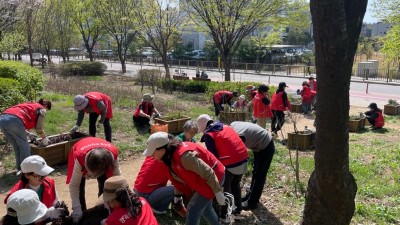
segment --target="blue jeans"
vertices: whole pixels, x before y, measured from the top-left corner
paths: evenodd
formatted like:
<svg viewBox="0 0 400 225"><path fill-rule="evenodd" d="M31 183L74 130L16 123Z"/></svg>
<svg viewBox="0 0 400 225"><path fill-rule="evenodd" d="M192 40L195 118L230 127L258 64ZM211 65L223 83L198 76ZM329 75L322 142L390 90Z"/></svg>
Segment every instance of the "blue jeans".
<svg viewBox="0 0 400 225"><path fill-rule="evenodd" d="M26 130L24 124L22 120L16 116L9 114L4 114L0 116L0 129L4 134L6 138L12 145L15 153L16 164L17 170L21 170L20 165L24 159L30 156L30 147L27 138Z"/></svg>
<svg viewBox="0 0 400 225"><path fill-rule="evenodd" d="M171 202L173 201L174 197L174 187L172 186L165 186L160 188L159 188L150 193L138 193L140 197L141 197L145 198L152 208L160 212L166 211Z"/></svg>
<svg viewBox="0 0 400 225"><path fill-rule="evenodd" d="M196 192L192 197L188 204L187 209L187 214L186 218L185 225L197 225L201 222L200 221L201 216L207 221L209 225L219 225L218 217L212 206L212 199L208 199Z"/></svg>

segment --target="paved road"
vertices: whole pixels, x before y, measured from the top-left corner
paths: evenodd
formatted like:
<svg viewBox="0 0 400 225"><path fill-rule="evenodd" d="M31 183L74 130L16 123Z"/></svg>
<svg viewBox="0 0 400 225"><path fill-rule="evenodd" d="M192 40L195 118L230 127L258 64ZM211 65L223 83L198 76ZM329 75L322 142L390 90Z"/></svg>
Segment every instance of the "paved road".
<svg viewBox="0 0 400 225"><path fill-rule="evenodd" d="M352 80L350 88L350 104L357 106L366 106L371 102L376 102L379 107L383 108L383 105L387 103L388 99L396 99L400 102L400 83L394 84L379 83L377 82L367 84L363 81L356 78ZM263 75L244 73L235 73L233 70L232 77L232 81L254 81L261 82L273 85L277 85L280 81L285 81L289 87L288 92L295 93L296 90L301 88L301 83L308 78L289 77L283 74L274 76ZM145 62L145 65L131 64L127 64L127 76L134 76L141 69L152 69L157 68L164 70L163 66L161 64L157 66L151 65L147 65ZM224 81L224 75L217 71L206 71L212 81ZM109 71L121 72L121 66L119 63L103 61L101 61L107 65ZM195 76L195 68L190 69L184 68L183 70L188 73L189 78ZM60 58L55 57L52 61L55 63L60 63ZM172 75L175 68L170 69ZM367 91L367 86L368 88L368 94Z"/></svg>

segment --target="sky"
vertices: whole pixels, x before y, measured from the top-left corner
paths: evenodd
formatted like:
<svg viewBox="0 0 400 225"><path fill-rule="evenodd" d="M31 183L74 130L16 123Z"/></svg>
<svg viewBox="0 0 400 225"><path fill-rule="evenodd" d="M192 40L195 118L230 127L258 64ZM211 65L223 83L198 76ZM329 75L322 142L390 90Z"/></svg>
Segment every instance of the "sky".
<svg viewBox="0 0 400 225"><path fill-rule="evenodd" d="M373 13L371 12L372 8L372 6L373 0L369 0L368 3L367 10L364 17L364 22L367 23L375 23L379 21L378 18L373 17Z"/></svg>

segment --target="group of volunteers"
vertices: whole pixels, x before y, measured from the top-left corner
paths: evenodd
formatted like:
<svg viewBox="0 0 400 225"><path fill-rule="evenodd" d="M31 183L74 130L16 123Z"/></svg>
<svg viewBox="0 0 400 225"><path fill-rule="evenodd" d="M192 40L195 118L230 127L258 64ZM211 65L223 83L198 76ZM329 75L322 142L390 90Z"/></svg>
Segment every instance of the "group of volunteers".
<svg viewBox="0 0 400 225"><path fill-rule="evenodd" d="M287 85L282 81L271 98L268 93L269 89L267 85L261 85L257 88L249 87L246 94L250 102L246 102L246 96L241 95L232 106L231 101L239 93L227 91L218 91L213 97L216 117L226 107L234 107L243 110L251 106L256 123L236 121L226 125L206 114L199 115L197 121L189 120L183 125L183 133L176 136L163 132L152 133L147 141L147 148L143 154L145 158L132 188L130 188L127 179L121 175L119 164L119 149L112 144L112 132L110 121L113 117L111 97L99 92L89 92L83 95L77 95L73 100L74 108L78 113L77 120L70 133L77 132L82 123L85 113L89 113L89 133L91 137L85 137L73 145L69 154L66 180L71 198L72 220L77 224L87 209L85 198L85 187L86 179L96 178L98 185L98 204L103 204L109 211L108 217L102 221L102 225L135 224L151 225L158 223L154 214L165 214L170 206L177 214L184 218L187 225L199 224L202 217L210 224L229 223L244 210L257 208L266 180L275 150L273 138L282 127L285 119L285 112L290 116L291 105L285 89ZM20 224L42 224L67 215L67 209L54 207L59 200L54 180L48 176L54 170L38 155L30 155L29 141L36 140L37 136L27 131L34 128L41 139L41 144L46 147L50 142L44 132L43 123L47 110L51 110L52 104L47 100L41 99L36 103L22 103L7 109L0 115L0 128L14 148L17 169L20 179L11 190L4 201L7 207L7 214L0 223L5 225L9 221L16 221ZM133 122L138 126L148 126L151 118L159 114L152 102L154 95L144 94L142 100L133 113ZM382 112L375 103L371 103L365 115L374 128L381 128L384 124ZM243 197L240 184L243 175L247 172L249 160L248 150L253 151L252 178L250 187ZM305 82L301 93L305 103L309 104L316 83ZM104 127L105 139L96 137L96 130ZM267 118L271 118L271 134L265 129ZM202 134L199 144L194 138L197 133ZM212 206L214 198L220 207Z"/></svg>

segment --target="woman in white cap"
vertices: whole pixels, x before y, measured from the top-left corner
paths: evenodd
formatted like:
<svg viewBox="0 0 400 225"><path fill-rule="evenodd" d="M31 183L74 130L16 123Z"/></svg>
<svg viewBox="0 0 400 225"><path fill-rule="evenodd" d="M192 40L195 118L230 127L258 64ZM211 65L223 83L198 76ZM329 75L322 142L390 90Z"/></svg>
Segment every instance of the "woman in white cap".
<svg viewBox="0 0 400 225"><path fill-rule="evenodd" d="M112 139L112 131L111 127L110 122L113 116L112 109L112 101L110 97L102 93L98 92L89 92L83 95L78 95L73 99L74 105L74 109L78 111L78 116L76 124L70 131L72 134L78 130L82 123L85 113L89 113L89 133L92 137L96 137L96 128L104 127L105 139L110 143ZM96 122L99 116L100 114L100 118L96 126Z"/></svg>
<svg viewBox="0 0 400 225"><path fill-rule="evenodd" d="M47 219L51 218L55 211L47 208L39 199L37 193L30 189L22 189L17 191L10 195L7 201L7 215L2 219L2 224L7 225L19 224L23 225L30 224L46 224Z"/></svg>
<svg viewBox="0 0 400 225"><path fill-rule="evenodd" d="M52 105L50 101L41 99L36 103L28 102L19 104L11 107L5 110L0 116L0 129L4 134L9 142L12 144L15 154L16 164L17 170L20 170L20 166L23 160L30 155L30 147L28 141L28 137L31 141L36 139L36 135L27 131L28 130L35 128L36 132L42 139L42 145L45 146L49 145L49 140L45 135L43 127L45 115L47 110L51 110Z"/></svg>
<svg viewBox="0 0 400 225"><path fill-rule="evenodd" d="M109 208L111 212L109 216L101 223L104 225L159 225L152 211L151 207L144 198L138 196L130 190L127 180L121 176L114 176L109 178L105 181L104 188L104 193L99 197L99 202L103 203Z"/></svg>
<svg viewBox="0 0 400 225"><path fill-rule="evenodd" d="M150 136L147 142L147 149L142 153L146 156L151 156L158 160L163 162L169 169L169 173L170 179L174 187L175 196L174 203L183 202L182 197L182 193L179 188L186 185L195 192L191 198L187 206L186 225L198 225L201 217L204 217L209 224L219 224L218 217L212 206L212 201L215 196L219 205L225 205L226 198L223 193L221 185L223 182L225 169L221 162L211 153L205 148L198 144L190 142L181 142L177 140L170 134L163 132L156 132Z"/></svg>
<svg viewBox="0 0 400 225"><path fill-rule="evenodd" d="M154 95L149 95L151 94L147 93L145 94L144 94L141 102L135 110L133 114L133 121L136 127L143 127L150 126L149 121L150 123L151 116L153 116L153 117L157 115L159 116L160 114L156 108L155 108L153 103L152 101L154 97Z"/></svg>
<svg viewBox="0 0 400 225"><path fill-rule="evenodd" d="M247 103L245 99L245 95L240 95L238 100L234 102L233 106L231 107L235 110L240 112L244 112L247 111Z"/></svg>
<svg viewBox="0 0 400 225"><path fill-rule="evenodd" d="M21 180L17 182L11 190L3 202L6 204L11 195L15 192L22 189L30 189L34 191L38 196L41 202L48 208L49 208L49 212L52 211L51 215L51 219L57 218L65 213L65 209L55 209L54 206L58 201L58 198L54 180L48 176L54 169L48 166L43 158L37 155L33 155L26 158L21 164Z"/></svg>

